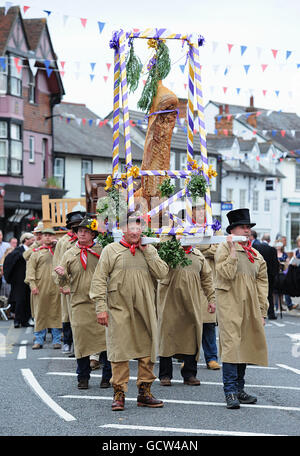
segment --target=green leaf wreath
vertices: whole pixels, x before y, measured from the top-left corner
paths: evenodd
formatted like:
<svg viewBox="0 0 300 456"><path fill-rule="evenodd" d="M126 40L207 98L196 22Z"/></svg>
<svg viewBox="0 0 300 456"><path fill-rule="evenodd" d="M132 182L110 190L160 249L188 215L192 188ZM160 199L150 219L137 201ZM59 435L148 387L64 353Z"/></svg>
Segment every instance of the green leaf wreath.
<svg viewBox="0 0 300 456"><path fill-rule="evenodd" d="M185 252L181 245L179 241L173 238L165 242L160 243L158 249L158 253L161 259L168 264L170 268L174 269L178 266L183 267L190 265L192 261L186 257Z"/></svg>
<svg viewBox="0 0 300 456"><path fill-rule="evenodd" d="M187 189L190 195L194 200L198 197L204 197L206 193L208 186L207 182L205 178L202 174L192 174L189 182L187 186Z"/></svg>
<svg viewBox="0 0 300 456"><path fill-rule="evenodd" d="M171 184L171 180L169 177L165 179L164 180L161 185L158 186L158 188L160 192L162 197L166 197L169 198L173 193L175 189L175 185L173 184Z"/></svg>
<svg viewBox="0 0 300 456"><path fill-rule="evenodd" d="M99 233L98 237L97 235L97 240L98 242L102 247L103 248L107 245L113 242L114 242L114 238L110 233L106 232L102 233Z"/></svg>

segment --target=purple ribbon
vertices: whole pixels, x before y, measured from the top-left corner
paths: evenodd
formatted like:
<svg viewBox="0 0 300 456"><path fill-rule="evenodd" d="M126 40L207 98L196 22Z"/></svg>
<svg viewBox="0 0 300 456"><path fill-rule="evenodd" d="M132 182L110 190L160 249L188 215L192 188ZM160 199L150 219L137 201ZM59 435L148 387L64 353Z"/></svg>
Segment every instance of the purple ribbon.
<svg viewBox="0 0 300 456"><path fill-rule="evenodd" d="M118 50L119 46L119 36L117 31L113 32L112 38L109 43L109 47L112 49Z"/></svg>
<svg viewBox="0 0 300 456"><path fill-rule="evenodd" d="M205 39L202 35L199 35L198 38L198 45L199 47L204 45Z"/></svg>
<svg viewBox="0 0 300 456"><path fill-rule="evenodd" d="M214 220L214 222L211 226L211 227L213 230L214 231L219 231L221 228L221 222L220 224L219 220Z"/></svg>
<svg viewBox="0 0 300 456"><path fill-rule="evenodd" d="M179 109L177 108L169 110L163 110L154 112L145 116L145 119L149 118L150 116L159 114L163 113L167 113L176 111L177 113L177 122L179 122Z"/></svg>

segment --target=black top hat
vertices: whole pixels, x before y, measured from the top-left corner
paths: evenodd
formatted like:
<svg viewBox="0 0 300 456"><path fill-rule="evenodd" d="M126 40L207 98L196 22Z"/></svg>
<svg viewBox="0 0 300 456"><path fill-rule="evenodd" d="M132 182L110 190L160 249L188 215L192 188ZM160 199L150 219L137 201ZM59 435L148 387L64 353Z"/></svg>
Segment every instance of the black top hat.
<svg viewBox="0 0 300 456"><path fill-rule="evenodd" d="M84 212L79 211L75 211L67 214L66 222L66 226L69 230L72 226L77 225L84 219L86 213Z"/></svg>
<svg viewBox="0 0 300 456"><path fill-rule="evenodd" d="M251 227L255 226L257 224L251 222L250 219L249 209L245 208L241 208L243 209L239 209L233 210L227 213L227 217L229 221L229 225L226 229L227 233L231 234L231 229L237 226L242 225L248 225Z"/></svg>

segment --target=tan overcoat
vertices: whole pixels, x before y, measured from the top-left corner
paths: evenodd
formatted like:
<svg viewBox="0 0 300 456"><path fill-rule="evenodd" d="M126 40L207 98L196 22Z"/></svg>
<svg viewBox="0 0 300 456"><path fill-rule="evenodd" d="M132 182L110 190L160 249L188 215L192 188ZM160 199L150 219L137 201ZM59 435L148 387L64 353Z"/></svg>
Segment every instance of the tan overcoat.
<svg viewBox="0 0 300 456"><path fill-rule="evenodd" d="M254 263L250 262L242 246L236 243L237 257L231 258L228 243L221 243L218 248L215 256L216 272L217 317L219 326L219 349L222 362L235 363L248 363L266 366L268 364L266 338L262 318L267 316L268 302L268 281L266 264L259 252L255 251L257 255L254 259Z"/></svg>
<svg viewBox="0 0 300 456"><path fill-rule="evenodd" d="M177 354L188 354L192 355L196 354L196 358L199 359L202 336L203 312L203 297L207 306L209 302L215 302L215 294L213 286L212 275L211 269L201 252L195 248L191 253L185 256L192 261L192 264L184 267L177 267L169 271L168 276L164 279L159 281L158 292L158 316L159 338L159 356L168 357Z"/></svg>
<svg viewBox="0 0 300 456"><path fill-rule="evenodd" d="M54 270L58 266L60 265L63 256L66 251L73 247L76 241L71 241L71 238L67 233L61 237L58 241L55 249L53 261L53 270L52 275L55 283L59 286L59 281L58 276ZM62 320L63 323L71 321L71 313L70 300L69 295L65 295L61 293Z"/></svg>
<svg viewBox="0 0 300 456"><path fill-rule="evenodd" d="M119 362L139 358L151 356L152 363L156 361L157 349L157 319L155 303L155 288L153 280L163 279L168 274L168 266L159 256L154 246L148 245L144 252L137 248L134 257L130 250L119 243L112 243L104 248L92 281L90 295L95 303L97 313L107 311L108 315L107 342L108 359L113 362Z"/></svg>
<svg viewBox="0 0 300 456"><path fill-rule="evenodd" d="M31 290L36 287L40 290L38 295L32 295L32 304L34 320L35 322L34 331L39 331L48 328L61 328L61 308L59 291L52 278L52 268L53 256L48 249L43 249L41 250L33 251L27 263L25 282L29 285Z"/></svg>
<svg viewBox="0 0 300 456"><path fill-rule="evenodd" d="M77 359L101 352L106 350L105 329L97 321L97 317L94 304L89 297L89 292L92 278L99 259L88 251L87 256L87 266L85 271L80 260L80 254L81 250L75 245L64 253L60 265L65 268L66 276L59 276L59 284L63 287L70 287L70 302L72 317L72 328L75 356ZM100 245L96 243L91 249L100 255L102 249Z"/></svg>
<svg viewBox="0 0 300 456"><path fill-rule="evenodd" d="M26 262L26 267L27 269L29 259L33 252L33 250L41 246L40 245L36 240L28 249L24 251L23 256ZM31 313L33 319L34 317L34 310L33 306L32 293L30 296L30 301Z"/></svg>

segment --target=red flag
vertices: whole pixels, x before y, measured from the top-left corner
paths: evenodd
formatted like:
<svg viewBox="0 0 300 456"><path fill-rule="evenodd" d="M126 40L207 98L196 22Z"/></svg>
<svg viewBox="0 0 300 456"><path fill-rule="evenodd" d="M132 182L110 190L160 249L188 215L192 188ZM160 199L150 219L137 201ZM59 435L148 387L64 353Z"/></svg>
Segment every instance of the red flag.
<svg viewBox="0 0 300 456"><path fill-rule="evenodd" d="M103 121L100 121L98 126L101 127L105 124L104 123Z"/></svg>
<svg viewBox="0 0 300 456"><path fill-rule="evenodd" d="M284 137L286 133L286 131L285 130L281 130L281 134L283 138Z"/></svg>
<svg viewBox="0 0 300 456"><path fill-rule="evenodd" d="M134 33L138 33L140 30L141 29L134 28L133 31Z"/></svg>
<svg viewBox="0 0 300 456"><path fill-rule="evenodd" d="M227 118L228 122L229 120L230 122L232 115L228 115Z"/></svg>
<svg viewBox="0 0 300 456"><path fill-rule="evenodd" d="M22 65L19 65L20 58L16 57L14 57L15 66L16 66L18 72L19 74L22 68Z"/></svg>
<svg viewBox="0 0 300 456"><path fill-rule="evenodd" d="M65 74L65 71L60 71L60 74L63 78Z"/></svg>
<svg viewBox="0 0 300 456"><path fill-rule="evenodd" d="M82 124L85 125L86 123L86 119L84 117L82 120Z"/></svg>
<svg viewBox="0 0 300 456"><path fill-rule="evenodd" d="M259 161L260 161L260 157L258 156L256 156L256 160Z"/></svg>
<svg viewBox="0 0 300 456"><path fill-rule="evenodd" d="M227 129L223 129L224 136L225 134L227 137L228 133L228 130Z"/></svg>
<svg viewBox="0 0 300 456"><path fill-rule="evenodd" d="M105 84L107 82L108 76L104 76Z"/></svg>
<svg viewBox="0 0 300 456"><path fill-rule="evenodd" d="M268 66L268 64L262 64L261 67L262 67L262 71L264 72Z"/></svg>
<svg viewBox="0 0 300 456"><path fill-rule="evenodd" d="M227 88L228 87L223 87L224 94L226 94Z"/></svg>
<svg viewBox="0 0 300 456"><path fill-rule="evenodd" d="M187 84L185 82L184 87L186 91L187 88Z"/></svg>
<svg viewBox="0 0 300 456"><path fill-rule="evenodd" d="M276 60L277 52L278 54L278 50L275 50L273 49L271 50L274 57Z"/></svg>
<svg viewBox="0 0 300 456"><path fill-rule="evenodd" d="M106 63L106 65L109 72L111 65L111 63Z"/></svg>
<svg viewBox="0 0 300 456"><path fill-rule="evenodd" d="M86 27L87 19L85 18L80 18L81 23L83 27Z"/></svg>
<svg viewBox="0 0 300 456"><path fill-rule="evenodd" d="M268 90L262 90L264 97L266 95L267 91Z"/></svg>
<svg viewBox="0 0 300 456"><path fill-rule="evenodd" d="M228 52L230 53L233 46L233 44L227 44L228 48Z"/></svg>
<svg viewBox="0 0 300 456"><path fill-rule="evenodd" d="M24 15L26 12L30 7L31 6L29 6L23 6Z"/></svg>
<svg viewBox="0 0 300 456"><path fill-rule="evenodd" d="M63 69L64 69L65 63L65 61L61 61L60 64Z"/></svg>

